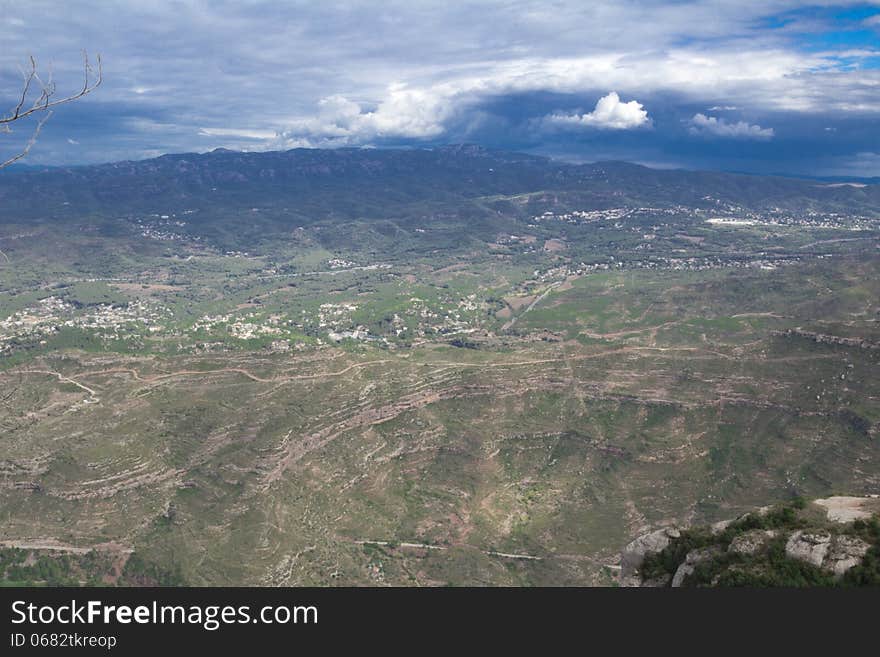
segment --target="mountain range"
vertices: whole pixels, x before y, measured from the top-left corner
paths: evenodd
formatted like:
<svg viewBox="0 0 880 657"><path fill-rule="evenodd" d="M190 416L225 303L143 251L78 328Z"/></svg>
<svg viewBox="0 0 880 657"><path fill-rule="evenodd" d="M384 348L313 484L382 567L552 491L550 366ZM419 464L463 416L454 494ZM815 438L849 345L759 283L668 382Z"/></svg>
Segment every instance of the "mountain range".
<svg viewBox="0 0 880 657"><path fill-rule="evenodd" d="M388 150L343 148L331 150L309 149L248 153L219 149L209 152L166 155L153 159L86 166L5 171L0 177L0 218L76 217L85 212L111 214L166 211L170 205L275 210L289 209L303 218L383 218L401 214L414 204L459 205L492 196L554 191L573 196L581 209L604 209L624 202L647 205L676 204L710 208L718 203L735 204L755 209L780 208L791 209L820 208L827 210L874 213L880 204L880 185L827 183L814 180L729 173L654 169L624 162L572 164L536 156L490 150L475 145L458 145L427 149Z"/></svg>

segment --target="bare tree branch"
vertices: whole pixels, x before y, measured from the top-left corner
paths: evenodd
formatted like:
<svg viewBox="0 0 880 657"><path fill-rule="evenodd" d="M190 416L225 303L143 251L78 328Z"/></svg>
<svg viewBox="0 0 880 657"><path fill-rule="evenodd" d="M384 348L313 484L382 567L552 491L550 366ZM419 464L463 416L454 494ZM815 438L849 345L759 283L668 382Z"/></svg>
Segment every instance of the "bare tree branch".
<svg viewBox="0 0 880 657"><path fill-rule="evenodd" d="M45 81L40 77L35 58L29 56L29 68L22 72L23 77L22 90L17 103L10 113L0 117L0 132L11 133L10 124L27 118L32 115L45 112L36 125L32 134L25 147L17 154L0 163L1 169L25 157L34 145L44 124L52 114L51 108L74 101L94 91L103 81L102 61L100 54L96 56L97 71L93 67L86 51L82 51L83 59L84 80L82 88L76 93L60 98L55 98L56 88L50 69L48 77ZM39 92L32 101L34 87L39 88Z"/></svg>
<svg viewBox="0 0 880 657"><path fill-rule="evenodd" d="M83 61L85 77L83 87L76 93L65 97L51 100L55 93L55 85L51 78L45 83L40 79L37 71L35 58L30 57L30 68L24 75L25 80L20 100L13 112L5 117L0 117L0 125L8 124L26 117L36 112L44 111L61 104L71 102L88 94L95 90L103 82L102 61L100 55L96 56L97 70L97 77L92 78L95 73L86 52L83 52ZM40 95L26 110L24 108L31 85L35 82L40 85Z"/></svg>
<svg viewBox="0 0 880 657"><path fill-rule="evenodd" d="M23 158L28 154L35 143L44 124L51 116L52 112L51 111L44 115L37 124L29 140L23 149L19 153L0 163L0 169L1 169Z"/></svg>

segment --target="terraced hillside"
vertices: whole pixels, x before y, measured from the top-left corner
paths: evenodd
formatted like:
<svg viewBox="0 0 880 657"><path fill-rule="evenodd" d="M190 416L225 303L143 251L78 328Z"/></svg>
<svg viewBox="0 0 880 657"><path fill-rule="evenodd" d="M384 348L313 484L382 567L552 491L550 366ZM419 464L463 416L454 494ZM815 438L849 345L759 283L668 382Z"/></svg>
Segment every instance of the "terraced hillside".
<svg viewBox="0 0 880 657"><path fill-rule="evenodd" d="M562 184L558 192L443 200L418 208L385 189L386 217L351 198L348 218L235 210L207 205L113 216L103 204L71 217L4 217L0 229L0 514L0 543L8 553L8 581L294 585L299 584L614 584L621 550L634 536L662 525L719 521L750 508L795 497L880 491L880 221L869 192L834 187L834 199L802 200L803 211L714 199L701 206L660 198L654 206L583 206L589 187L531 161L542 179L504 177L504 186ZM20 565L64 554L62 572ZM792 209L791 191L808 182L779 182ZM501 158L487 161L500 170L515 165ZM473 153L465 152L467 176L473 176Z"/></svg>

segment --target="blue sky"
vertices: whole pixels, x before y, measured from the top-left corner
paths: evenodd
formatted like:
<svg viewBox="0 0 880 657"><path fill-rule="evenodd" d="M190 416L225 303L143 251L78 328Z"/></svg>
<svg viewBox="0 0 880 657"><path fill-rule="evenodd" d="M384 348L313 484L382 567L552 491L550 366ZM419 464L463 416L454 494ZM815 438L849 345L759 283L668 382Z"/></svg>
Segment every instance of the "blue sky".
<svg viewBox="0 0 880 657"><path fill-rule="evenodd" d="M622 159L658 166L849 176L880 176L880 2L797 2L785 0L595 1L328 2L152 1L0 2L0 102L11 108L20 84L19 67L33 54L45 72L51 67L60 93L77 88L81 48L103 55L105 82L95 94L55 111L29 156L29 164L70 164L146 158L169 152L205 151L220 147L248 150L349 146L424 146L465 141L583 161ZM0 134L0 157L14 151L29 136L32 126L17 126L13 134Z"/></svg>

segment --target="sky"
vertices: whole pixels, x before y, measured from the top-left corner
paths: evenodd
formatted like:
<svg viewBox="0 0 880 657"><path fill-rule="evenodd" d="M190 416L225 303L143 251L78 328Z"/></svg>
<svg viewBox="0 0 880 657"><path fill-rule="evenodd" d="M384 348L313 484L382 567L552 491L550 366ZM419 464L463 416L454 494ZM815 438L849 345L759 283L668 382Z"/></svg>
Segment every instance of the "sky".
<svg viewBox="0 0 880 657"><path fill-rule="evenodd" d="M220 147L251 151L312 147L422 147L464 142L546 155L572 161L627 160L652 166L825 176L880 177L880 0L857 2L766 0L520 1L288 2L179 0L163 2L0 0L0 111L13 107L20 92L22 66L34 55L43 74L51 72L59 94L76 90L82 79L81 49L102 56L104 83L92 95L56 109L27 158L29 165L66 165L148 158L171 152L204 152ZM15 152L31 135L32 123L0 136L0 159Z"/></svg>

